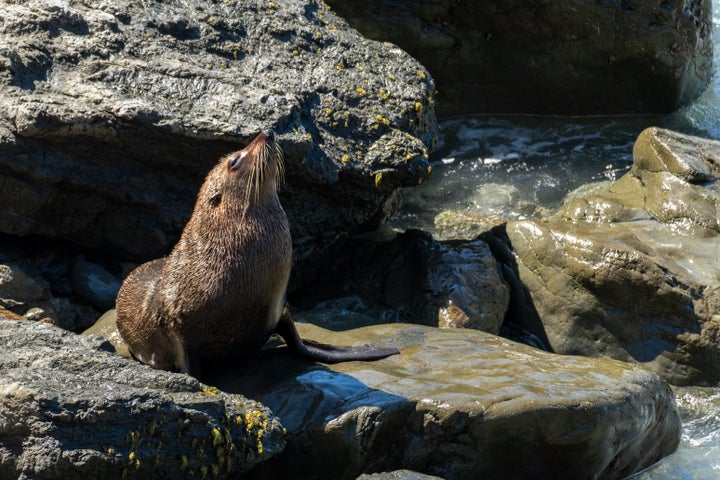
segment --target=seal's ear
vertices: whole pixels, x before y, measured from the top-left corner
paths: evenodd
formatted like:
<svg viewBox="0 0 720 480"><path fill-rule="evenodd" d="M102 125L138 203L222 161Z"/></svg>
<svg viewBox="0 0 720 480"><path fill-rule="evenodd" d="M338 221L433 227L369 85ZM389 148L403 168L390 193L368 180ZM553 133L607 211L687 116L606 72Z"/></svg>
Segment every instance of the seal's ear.
<svg viewBox="0 0 720 480"><path fill-rule="evenodd" d="M216 207L221 204L222 196L222 192L218 192L216 193L210 197L209 202L212 207Z"/></svg>

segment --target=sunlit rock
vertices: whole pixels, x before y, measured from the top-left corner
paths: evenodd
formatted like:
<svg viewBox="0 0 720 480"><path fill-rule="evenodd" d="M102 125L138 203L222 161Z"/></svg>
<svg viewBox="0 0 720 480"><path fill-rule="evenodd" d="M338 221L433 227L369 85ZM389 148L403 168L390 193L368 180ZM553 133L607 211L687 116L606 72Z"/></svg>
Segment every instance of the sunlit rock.
<svg viewBox="0 0 720 480"><path fill-rule="evenodd" d="M531 303L541 319L552 347L558 353L611 357L641 363L675 384L716 384L720 378L720 265L718 213L720 209L720 143L653 128L640 134L634 149L634 164L632 170L617 181L580 194L573 194L558 213L546 221L509 221L505 230L517 260L521 280L531 294Z"/></svg>
<svg viewBox="0 0 720 480"><path fill-rule="evenodd" d="M426 69L397 47L365 39L321 3L298 0L278 2L234 1L230 2L178 1L152 2L59 2L44 0L31 3L5 3L0 31L0 226L0 232L67 239L80 245L138 259L158 257L169 251L191 213L201 181L222 155L245 146L258 132L272 127L285 151L287 181L279 196L291 220L298 276L319 271L326 253L340 246L351 231L373 227L386 216L387 200L398 187L417 185L430 174L427 155L438 129L431 100L435 87Z"/></svg>
<svg viewBox="0 0 720 480"><path fill-rule="evenodd" d="M307 477L327 479L352 478L362 472L390 471L403 468L444 478L622 478L659 460L677 447L681 429L673 394L662 380L642 368L612 360L553 355L481 332L469 330L448 330L401 324L368 327L351 331L331 332L309 324L299 324L301 336L326 343L398 345L402 353L376 362L353 362L331 365L302 362L281 349L264 352L246 366L217 373L211 382L223 390L240 393L268 405L288 429L287 447L276 459L255 469L250 478Z"/></svg>

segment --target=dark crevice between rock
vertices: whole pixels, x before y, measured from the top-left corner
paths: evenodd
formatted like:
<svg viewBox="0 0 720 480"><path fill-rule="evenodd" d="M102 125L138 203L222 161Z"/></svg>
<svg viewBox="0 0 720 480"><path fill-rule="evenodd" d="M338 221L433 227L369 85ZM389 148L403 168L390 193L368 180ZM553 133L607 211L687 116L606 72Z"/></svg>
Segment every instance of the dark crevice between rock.
<svg viewBox="0 0 720 480"><path fill-rule="evenodd" d="M512 251L512 245L506 231L506 224L504 223L478 236L487 243L498 262L503 277L510 287L511 292L509 307L500 331L500 335L509 339L535 347L548 352L553 352L540 316L535 307L530 293L521 281L516 259Z"/></svg>

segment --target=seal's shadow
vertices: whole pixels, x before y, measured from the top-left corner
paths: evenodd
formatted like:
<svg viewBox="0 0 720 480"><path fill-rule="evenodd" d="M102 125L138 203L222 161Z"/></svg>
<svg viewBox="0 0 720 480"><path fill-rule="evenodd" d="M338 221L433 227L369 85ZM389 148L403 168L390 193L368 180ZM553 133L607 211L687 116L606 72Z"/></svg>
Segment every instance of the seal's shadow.
<svg viewBox="0 0 720 480"><path fill-rule="evenodd" d="M254 480L268 479L318 478L318 468L323 472L322 478L354 478L369 468L368 462L375 462L386 457L397 437L397 430L414 411L415 405L406 398L371 387L357 378L383 374L374 370L373 363L350 363L368 366L357 371L359 375L342 373L317 362L300 358L286 347L270 348L266 348L239 364L214 371L204 379L223 391L239 394L261 402L273 411L287 431L285 449L277 456L261 464L243 477ZM323 458L321 467L317 463L317 451L329 452Z"/></svg>
<svg viewBox="0 0 720 480"><path fill-rule="evenodd" d="M239 394L261 402L274 412L291 435L297 430L311 428L327 421L328 417L336 416L360 407L373 407L383 409L407 405L409 401L403 397L372 388L351 375L334 370L320 363L298 357L285 346L273 348L272 344L236 365L226 364L222 367L204 372L203 381L229 393Z"/></svg>

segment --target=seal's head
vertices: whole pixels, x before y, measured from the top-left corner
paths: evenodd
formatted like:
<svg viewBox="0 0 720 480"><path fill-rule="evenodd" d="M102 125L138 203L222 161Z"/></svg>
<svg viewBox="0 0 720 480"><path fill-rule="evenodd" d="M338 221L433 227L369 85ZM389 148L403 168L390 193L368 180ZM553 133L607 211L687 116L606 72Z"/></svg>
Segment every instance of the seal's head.
<svg viewBox="0 0 720 480"><path fill-rule="evenodd" d="M262 209L271 204L279 206L277 195L277 187L284 177L283 153L272 130L267 130L259 134L251 143L241 150L231 153L220 159L219 163L210 171L200 190L191 222L200 223L207 227L218 222L226 222L232 218L244 219L248 213L254 209Z"/></svg>
<svg viewBox="0 0 720 480"><path fill-rule="evenodd" d="M284 173L283 155L276 139L275 133L271 130L266 130L258 135L248 146L241 150L228 155L221 160L219 166L225 169L227 176L225 194L234 200L247 204L252 201L257 202L263 198L276 192L277 184L282 180Z"/></svg>

